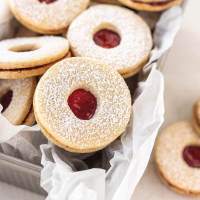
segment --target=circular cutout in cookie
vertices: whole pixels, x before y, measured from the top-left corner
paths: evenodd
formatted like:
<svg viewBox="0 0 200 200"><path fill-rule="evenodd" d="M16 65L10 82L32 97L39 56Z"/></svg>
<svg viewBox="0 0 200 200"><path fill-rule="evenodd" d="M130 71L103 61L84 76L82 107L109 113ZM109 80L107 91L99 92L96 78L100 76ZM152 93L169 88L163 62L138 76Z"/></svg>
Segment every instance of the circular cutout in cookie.
<svg viewBox="0 0 200 200"><path fill-rule="evenodd" d="M78 89L74 91L73 91L68 98L68 104L70 108L77 118L84 120L88 120L92 118L95 113L97 106L97 102L96 97L89 91L84 90L86 89Z"/></svg>
<svg viewBox="0 0 200 200"><path fill-rule="evenodd" d="M183 158L187 164L191 167L196 168L200 168L200 146L194 145L188 145L190 146L186 146L183 151Z"/></svg>
<svg viewBox="0 0 200 200"><path fill-rule="evenodd" d="M93 39L95 43L99 46L103 47L104 48L113 48L119 45L121 40L120 35L116 32L112 30L108 29L102 29L98 31L94 34Z"/></svg>

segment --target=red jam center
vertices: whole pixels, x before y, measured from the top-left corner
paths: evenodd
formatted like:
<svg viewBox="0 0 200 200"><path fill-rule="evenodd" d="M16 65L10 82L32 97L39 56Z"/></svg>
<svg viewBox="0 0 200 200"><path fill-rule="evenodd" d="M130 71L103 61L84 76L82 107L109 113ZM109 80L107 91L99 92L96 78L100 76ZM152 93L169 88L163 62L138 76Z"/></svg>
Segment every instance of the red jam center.
<svg viewBox="0 0 200 200"><path fill-rule="evenodd" d="M2 113L7 109L10 104L10 103L12 99L13 93L10 89L9 91L7 91L4 95L0 97L0 103L3 107Z"/></svg>
<svg viewBox="0 0 200 200"><path fill-rule="evenodd" d="M107 29L102 29L95 33L93 39L96 44L104 48L113 48L119 45L121 40L121 39L118 33L115 32L111 30Z"/></svg>
<svg viewBox="0 0 200 200"><path fill-rule="evenodd" d="M38 1L42 3L45 2L47 4L49 4L55 2L57 0L40 0Z"/></svg>
<svg viewBox="0 0 200 200"><path fill-rule="evenodd" d="M196 168L200 168L200 146L196 146L194 145L192 146L188 146L184 148L183 153L183 158L187 164L191 167Z"/></svg>
<svg viewBox="0 0 200 200"><path fill-rule="evenodd" d="M83 89L76 89L78 90L73 91L69 97L68 98L68 104L73 113L74 113L76 117L82 120L88 120L92 118L95 113L97 106L97 101L94 95L90 92Z"/></svg>

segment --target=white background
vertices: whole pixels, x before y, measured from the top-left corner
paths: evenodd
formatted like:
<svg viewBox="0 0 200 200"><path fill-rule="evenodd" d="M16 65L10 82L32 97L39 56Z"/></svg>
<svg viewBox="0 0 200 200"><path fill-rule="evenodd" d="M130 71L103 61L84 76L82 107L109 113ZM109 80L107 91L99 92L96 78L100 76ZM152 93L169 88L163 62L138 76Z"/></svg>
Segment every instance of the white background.
<svg viewBox="0 0 200 200"><path fill-rule="evenodd" d="M167 124L178 120L187 119L191 119L191 109L193 104L200 96L200 81L199 77L200 71L200 58L199 54L200 50L200 28L199 24L200 14L199 10L200 8L200 1L196 0L190 0L186 9L183 26L175 42L173 49L171 50L164 68L164 73L166 84L166 119L165 124ZM162 184L157 176L153 161L151 161L147 170L141 182L137 188L134 194L134 200L141 200L145 199L152 200L160 200L162 197L162 200L192 200L192 198L185 197L180 195L177 195L169 190ZM0 199L7 200L19 199L20 200L41 200L45 198L29 192L0 182Z"/></svg>

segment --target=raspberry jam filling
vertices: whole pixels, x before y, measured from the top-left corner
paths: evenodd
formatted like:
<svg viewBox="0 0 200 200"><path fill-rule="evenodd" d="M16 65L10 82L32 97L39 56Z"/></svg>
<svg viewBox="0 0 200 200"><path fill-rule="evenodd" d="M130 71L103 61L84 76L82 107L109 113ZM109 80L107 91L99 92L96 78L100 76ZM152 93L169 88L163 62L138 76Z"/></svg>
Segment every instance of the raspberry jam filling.
<svg viewBox="0 0 200 200"><path fill-rule="evenodd" d="M200 146L190 145L192 146L188 146L184 148L183 153L183 158L187 164L191 167L196 168L200 168Z"/></svg>
<svg viewBox="0 0 200 200"><path fill-rule="evenodd" d="M83 89L78 89L74 91L73 91L70 96L69 96L67 101L70 108L76 117L82 120L88 120L92 118L95 113L97 106L97 101L95 96L90 92Z"/></svg>
<svg viewBox="0 0 200 200"><path fill-rule="evenodd" d="M93 39L95 43L99 46L103 47L104 48L113 48L119 45L121 40L120 35L117 33L111 30L107 29L102 29L98 31L94 34Z"/></svg>
<svg viewBox="0 0 200 200"><path fill-rule="evenodd" d="M0 103L3 107L2 113L7 109L10 104L11 100L12 100L13 92L12 90L8 90L4 95L0 97Z"/></svg>
<svg viewBox="0 0 200 200"><path fill-rule="evenodd" d="M54 2L58 0L39 0L39 2L43 3L43 2L47 4L53 3Z"/></svg>

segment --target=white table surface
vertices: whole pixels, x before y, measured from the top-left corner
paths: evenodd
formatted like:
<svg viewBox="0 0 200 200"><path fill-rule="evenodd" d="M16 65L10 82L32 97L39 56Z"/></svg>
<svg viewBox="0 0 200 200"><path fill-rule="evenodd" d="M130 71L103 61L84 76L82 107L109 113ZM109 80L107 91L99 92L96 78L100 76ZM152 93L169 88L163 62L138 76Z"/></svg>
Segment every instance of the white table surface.
<svg viewBox="0 0 200 200"><path fill-rule="evenodd" d="M164 72L166 84L166 120L164 126L174 121L191 118L191 111L192 105L200 96L200 48L200 28L199 24L200 14L199 10L200 8L200 0L190 0L186 10L183 26L176 40L173 48L169 55L166 63ZM146 199L151 200L194 200L194 198L185 197L181 195L178 195L171 191L161 183L156 173L153 160L149 164L149 165L143 178L137 188L133 196L133 200L142 200ZM45 198L35 194L0 182L0 199L7 200L19 199L20 200L42 200Z"/></svg>

